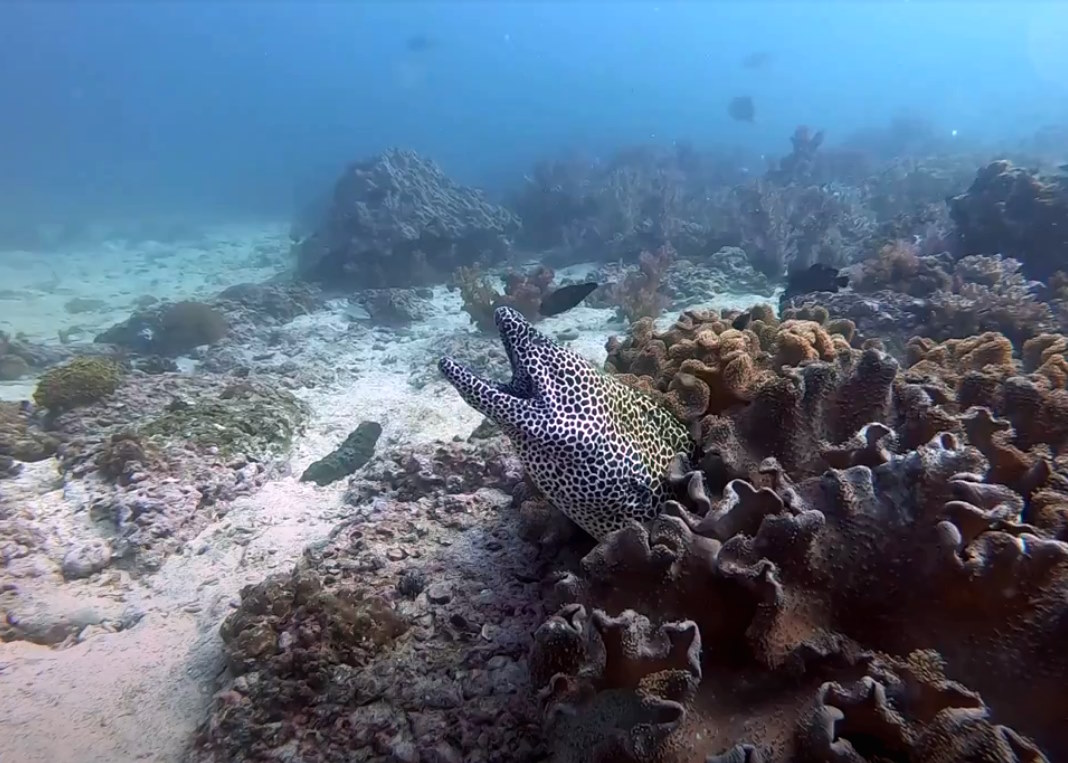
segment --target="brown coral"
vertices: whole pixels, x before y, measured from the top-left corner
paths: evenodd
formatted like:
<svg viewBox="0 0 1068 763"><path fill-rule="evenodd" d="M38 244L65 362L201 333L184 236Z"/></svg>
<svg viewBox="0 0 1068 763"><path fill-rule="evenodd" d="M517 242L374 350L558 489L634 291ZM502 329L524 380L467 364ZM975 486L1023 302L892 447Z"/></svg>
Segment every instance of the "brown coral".
<svg viewBox="0 0 1068 763"><path fill-rule="evenodd" d="M1021 364L1005 336L990 334L940 345L917 339L909 349L913 368L903 372L883 352L838 347L832 359L806 359L799 368L764 368L746 389L748 401L736 401L702 420L705 459L696 473L679 467L670 475L680 498L647 527L635 524L610 536L584 558L579 572L560 576L554 593L565 606L535 637L532 659L558 761L1040 761L1068 756L1065 625L1068 620L1068 545L1064 544L1068 487L1054 460L1064 442L1059 389L1039 370L1057 358L1062 338L1045 337L1030 344ZM650 385L698 407L690 363L731 338L720 316L688 316L664 335L639 324L633 338L610 346L610 364L647 369ZM977 391L986 391L992 408L970 406Z"/></svg>
<svg viewBox="0 0 1068 763"><path fill-rule="evenodd" d="M670 244L665 244L654 252L644 251L639 255L639 266L637 270L628 271L622 280L608 287L605 291L605 298L608 303L614 306L627 321L632 322L645 318L656 318L669 303L669 299L662 291L663 281L668 269L676 258L676 252Z"/></svg>
<svg viewBox="0 0 1068 763"><path fill-rule="evenodd" d="M950 287L952 280L937 258L921 256L916 246L910 242L899 240L885 245L874 257L863 262L856 277L851 284L854 290L863 293L871 293L883 290L890 290L918 297L927 297L939 290L944 290Z"/></svg>
<svg viewBox="0 0 1068 763"><path fill-rule="evenodd" d="M551 268L539 266L527 273L511 272L504 276L505 288L504 295L497 291L486 276L476 267L460 267L454 273L451 288L459 290L463 304L463 309L479 329L486 332L495 332L494 311L498 306L510 306L522 313L528 320L533 321L542 318L539 311L542 299L550 293L555 275Z"/></svg>
<svg viewBox="0 0 1068 763"><path fill-rule="evenodd" d="M608 344L607 368L666 401L681 419L694 422L707 414L717 414L753 399L755 387L783 365L793 366L809 360L833 360L848 349L856 330L851 322L841 320L830 322L826 313L790 311L788 319L780 323L769 306L763 305L750 309L745 330L734 329L731 324L738 316L737 312L687 311L666 332L655 332L651 318L637 321L627 339L611 338Z"/></svg>

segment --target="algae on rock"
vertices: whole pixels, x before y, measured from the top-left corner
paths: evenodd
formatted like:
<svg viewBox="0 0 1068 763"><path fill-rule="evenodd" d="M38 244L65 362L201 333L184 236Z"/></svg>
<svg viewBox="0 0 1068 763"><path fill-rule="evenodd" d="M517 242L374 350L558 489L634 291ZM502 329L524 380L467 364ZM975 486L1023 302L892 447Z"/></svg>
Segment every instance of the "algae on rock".
<svg viewBox="0 0 1068 763"><path fill-rule="evenodd" d="M33 395L35 403L53 413L58 413L83 405L92 404L114 392L122 379L122 369L118 364L106 358L99 357L79 356L64 365L49 369L41 377Z"/></svg>
<svg viewBox="0 0 1068 763"><path fill-rule="evenodd" d="M257 382L245 380L225 386L216 397L206 397L190 401L176 400L158 417L139 429L140 436L168 444L184 441L197 448L217 448L220 455L228 457L240 454L257 459L284 452L291 446L295 435L301 430L308 414L307 406L289 392Z"/></svg>

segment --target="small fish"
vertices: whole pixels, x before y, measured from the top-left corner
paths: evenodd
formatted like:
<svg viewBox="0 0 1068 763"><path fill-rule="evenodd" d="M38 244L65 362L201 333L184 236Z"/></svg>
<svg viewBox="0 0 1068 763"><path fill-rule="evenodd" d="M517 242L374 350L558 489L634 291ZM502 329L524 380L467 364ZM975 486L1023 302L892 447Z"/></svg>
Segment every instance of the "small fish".
<svg viewBox="0 0 1068 763"><path fill-rule="evenodd" d="M772 61L772 54L766 51L757 51L747 55L741 59L741 67L753 70L762 68Z"/></svg>
<svg viewBox="0 0 1068 763"><path fill-rule="evenodd" d="M578 284L564 286L555 290L542 299L539 309L541 315L548 317L563 313L575 307L601 285L595 282L585 282Z"/></svg>
<svg viewBox="0 0 1068 763"><path fill-rule="evenodd" d="M407 38L405 45L406 49L410 52L417 53L428 51L436 46L435 40L423 34L416 34Z"/></svg>
<svg viewBox="0 0 1068 763"><path fill-rule="evenodd" d="M734 318L731 323L733 329L741 331L747 328L751 320L751 314L749 311L745 311Z"/></svg>
<svg viewBox="0 0 1068 763"><path fill-rule="evenodd" d="M751 123L755 121L755 106L753 100L750 96L737 96L729 102L727 110L730 117L737 121Z"/></svg>

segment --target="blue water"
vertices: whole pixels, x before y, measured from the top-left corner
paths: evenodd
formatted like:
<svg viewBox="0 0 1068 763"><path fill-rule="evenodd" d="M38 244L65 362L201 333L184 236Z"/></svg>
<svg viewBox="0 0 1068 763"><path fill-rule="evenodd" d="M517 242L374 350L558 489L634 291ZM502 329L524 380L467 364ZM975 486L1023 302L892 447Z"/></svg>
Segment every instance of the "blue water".
<svg viewBox="0 0 1068 763"><path fill-rule="evenodd" d="M328 4L269 2L7 2L0 4L0 214L35 219L172 211L216 217L288 215L295 195L335 175L339 164L399 144L435 157L457 180L494 187L514 184L536 158L573 148L604 155L620 144L688 139L701 147L736 146L755 153L785 154L790 133L799 122L826 129L831 143L864 126L882 126L900 114L925 119L963 144L1021 140L1043 124L1068 121L1068 4L1029 2L624 3L482 2L363 2ZM757 124L731 122L724 104L737 94L751 94L757 104ZM764 50L773 58L759 71L741 67L740 58ZM405 42L415 34L431 40L429 49L411 52Z"/></svg>

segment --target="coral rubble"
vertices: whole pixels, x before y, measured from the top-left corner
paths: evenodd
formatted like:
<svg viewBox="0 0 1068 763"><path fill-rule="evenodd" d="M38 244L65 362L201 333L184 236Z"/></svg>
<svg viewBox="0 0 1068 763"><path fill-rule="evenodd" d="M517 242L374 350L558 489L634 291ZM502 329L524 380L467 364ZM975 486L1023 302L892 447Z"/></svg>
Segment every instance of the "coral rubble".
<svg viewBox="0 0 1068 763"><path fill-rule="evenodd" d="M149 376L136 374L127 377L112 396L55 417L47 434L57 439L60 468L69 483L76 484L91 518L108 540L114 560L122 559L139 569L155 569L167 555L182 547L213 519L213 507L256 488L278 469L307 415L306 407L286 390L279 389L266 377L220 381L213 377L165 373Z"/></svg>
<svg viewBox="0 0 1068 763"><path fill-rule="evenodd" d="M536 549L522 541L509 494L522 482L522 469L500 434L491 438L387 452L351 483L345 502L351 518L305 554L292 574L277 576L243 590L241 603L221 628L229 670L203 727L193 759L202 762L290 756L319 760L376 761L401 760L532 763L545 758L542 737L525 661L536 624L547 614L537 595Z"/></svg>

